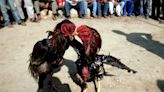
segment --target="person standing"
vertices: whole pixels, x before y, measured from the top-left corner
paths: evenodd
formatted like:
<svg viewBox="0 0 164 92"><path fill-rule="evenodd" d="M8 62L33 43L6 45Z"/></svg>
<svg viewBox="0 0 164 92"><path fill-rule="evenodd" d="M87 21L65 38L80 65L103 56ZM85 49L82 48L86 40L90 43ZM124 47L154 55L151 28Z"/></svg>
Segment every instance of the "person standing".
<svg viewBox="0 0 164 92"><path fill-rule="evenodd" d="M160 13L161 1L159 0L152 0L152 12L151 17L154 19L159 20L160 18Z"/></svg>
<svg viewBox="0 0 164 92"><path fill-rule="evenodd" d="M149 16L150 8L150 0L140 0L140 14L138 15L142 16L144 13L146 20Z"/></svg>
<svg viewBox="0 0 164 92"><path fill-rule="evenodd" d="M125 0L125 4L123 10L123 16L127 16L125 15L132 16L133 14L134 4L134 0ZM126 15L126 13L127 13L127 14Z"/></svg>
<svg viewBox="0 0 164 92"><path fill-rule="evenodd" d="M13 17L16 23L20 25L25 25L23 26L27 25L25 23L21 21L20 16L17 11L16 7L14 5L14 1L12 0L0 0L0 8L3 16L4 22L4 26L12 27L9 17L9 16L7 12L7 7L6 9L7 4L10 6Z"/></svg>
<svg viewBox="0 0 164 92"><path fill-rule="evenodd" d="M17 9L21 19L24 21L25 21L25 17L24 13L22 9L22 2L24 1L24 4L27 12L28 18L29 18L31 22L37 22L36 18L35 17L33 4L32 0L19 0L15 0L15 3L17 7Z"/></svg>
<svg viewBox="0 0 164 92"><path fill-rule="evenodd" d="M163 17L162 17L164 21L164 0L162 2L162 5Z"/></svg>

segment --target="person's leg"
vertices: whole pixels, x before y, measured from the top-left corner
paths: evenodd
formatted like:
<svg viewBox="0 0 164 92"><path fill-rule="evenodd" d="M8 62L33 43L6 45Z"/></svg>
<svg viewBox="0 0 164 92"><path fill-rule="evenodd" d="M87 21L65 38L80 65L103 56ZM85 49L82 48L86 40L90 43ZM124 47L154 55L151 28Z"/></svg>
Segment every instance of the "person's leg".
<svg viewBox="0 0 164 92"><path fill-rule="evenodd" d="M123 1L120 2L121 11L121 15L123 15L123 9L125 5L125 2Z"/></svg>
<svg viewBox="0 0 164 92"><path fill-rule="evenodd" d="M36 14L40 14L40 2L37 0L35 1L34 2L34 8L36 12Z"/></svg>
<svg viewBox="0 0 164 92"><path fill-rule="evenodd" d="M123 1L120 2L121 9L123 9L123 8L125 4L125 2Z"/></svg>
<svg viewBox="0 0 164 92"><path fill-rule="evenodd" d="M162 1L162 5L163 17L163 21L164 19L164 0Z"/></svg>
<svg viewBox="0 0 164 92"><path fill-rule="evenodd" d="M109 8L109 4L110 3L106 2L104 4L103 16L106 17L107 15L107 13Z"/></svg>
<svg viewBox="0 0 164 92"><path fill-rule="evenodd" d="M139 15L142 16L143 14L143 7L144 3L143 5L144 1L145 0L140 0L140 5L139 9L140 9Z"/></svg>
<svg viewBox="0 0 164 92"><path fill-rule="evenodd" d="M126 0L125 1L123 9L123 16L126 16L126 12L127 2Z"/></svg>
<svg viewBox="0 0 164 92"><path fill-rule="evenodd" d="M85 11L87 11L87 7L86 7L86 4L85 1L78 2L76 6L76 9L80 9L78 10L79 11L79 16L80 18L85 17L86 15L85 13L87 13ZM86 10L85 10L86 9Z"/></svg>
<svg viewBox="0 0 164 92"><path fill-rule="evenodd" d="M69 19L70 15L70 10L72 6L71 5L71 4L66 1L65 4L64 8L66 17L68 17Z"/></svg>
<svg viewBox="0 0 164 92"><path fill-rule="evenodd" d="M121 6L118 4L116 7L116 12L117 16L121 16Z"/></svg>
<svg viewBox="0 0 164 92"><path fill-rule="evenodd" d="M109 13L112 15L114 12L114 3L113 2L109 2Z"/></svg>
<svg viewBox="0 0 164 92"><path fill-rule="evenodd" d="M155 2L157 1L153 0L152 1L152 7L151 16L154 20L155 18Z"/></svg>
<svg viewBox="0 0 164 92"><path fill-rule="evenodd" d="M8 5L9 3L10 9L11 7L12 14L16 23L20 24L22 22L16 8L14 5L14 1L12 0L7 0Z"/></svg>
<svg viewBox="0 0 164 92"><path fill-rule="evenodd" d="M38 22L40 19L41 21L41 17L40 12L41 12L40 8L44 8L45 7L45 3L43 2L38 1L34 1L34 6L36 13Z"/></svg>
<svg viewBox="0 0 164 92"><path fill-rule="evenodd" d="M135 11L136 15L140 15L140 1L136 1L136 13Z"/></svg>
<svg viewBox="0 0 164 92"><path fill-rule="evenodd" d="M24 20L25 18L24 13L22 9L22 0L15 0L15 2L18 13L19 14L21 19Z"/></svg>
<svg viewBox="0 0 164 92"><path fill-rule="evenodd" d="M53 0L51 4L52 14L53 14L52 17L53 20L57 20L56 19L58 15L57 9L58 9L57 1L55 0ZM64 11L63 10L63 12L64 12Z"/></svg>
<svg viewBox="0 0 164 92"><path fill-rule="evenodd" d="M76 6L75 7L75 8L78 12L79 17L82 18L83 17L84 11L82 9L83 6L82 6L81 2L78 2Z"/></svg>
<svg viewBox="0 0 164 92"><path fill-rule="evenodd" d="M130 5L130 1L127 1L127 14L129 17L130 7L131 9Z"/></svg>
<svg viewBox="0 0 164 92"><path fill-rule="evenodd" d="M55 0L53 1L52 1L51 5L52 13L53 15L57 15L57 10L58 8L57 1Z"/></svg>
<svg viewBox="0 0 164 92"><path fill-rule="evenodd" d="M96 17L97 9L97 1L95 0L92 2L92 6L93 8L92 13L93 17Z"/></svg>
<svg viewBox="0 0 164 92"><path fill-rule="evenodd" d="M84 16L88 15L88 10L87 12L88 8L88 4L87 1L83 1L82 7L83 6L82 8L81 6L83 13L81 13L85 15Z"/></svg>
<svg viewBox="0 0 164 92"><path fill-rule="evenodd" d="M129 0L131 1L128 1L128 16L132 16L133 10L134 6L133 8L134 3L133 5L133 0Z"/></svg>
<svg viewBox="0 0 164 92"><path fill-rule="evenodd" d="M10 23L9 16L7 12L6 5L6 0L0 0L0 7L3 17L4 22L4 26L6 26Z"/></svg>
<svg viewBox="0 0 164 92"><path fill-rule="evenodd" d="M146 18L149 17L150 9L150 0L146 0L146 10L145 14Z"/></svg>
<svg viewBox="0 0 164 92"><path fill-rule="evenodd" d="M100 2L97 3L97 7L98 11L97 9L98 13L98 17L100 17L102 15L101 4Z"/></svg>
<svg viewBox="0 0 164 92"><path fill-rule="evenodd" d="M34 9L33 5L32 0L24 0L25 5L27 13L29 19L34 19L35 17L34 13Z"/></svg>
<svg viewBox="0 0 164 92"><path fill-rule="evenodd" d="M157 0L157 19L161 18L160 17L160 6L161 8L160 4L161 6L160 2L161 4L160 0Z"/></svg>

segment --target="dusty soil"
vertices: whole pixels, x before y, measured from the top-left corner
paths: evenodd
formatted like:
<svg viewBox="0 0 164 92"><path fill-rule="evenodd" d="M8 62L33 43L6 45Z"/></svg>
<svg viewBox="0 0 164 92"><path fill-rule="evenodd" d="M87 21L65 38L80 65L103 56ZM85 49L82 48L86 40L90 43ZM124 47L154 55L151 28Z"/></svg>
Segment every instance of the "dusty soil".
<svg viewBox="0 0 164 92"><path fill-rule="evenodd" d="M101 81L101 92L164 92L164 25L157 22L151 19L146 20L142 18L130 17L132 18L126 17L114 17L105 19L104 18L98 19L81 19L77 18L69 19L73 22L78 26L83 25L88 25L95 28L101 34L102 40L102 47L99 53L102 54L110 54L120 59L125 64L131 68L139 72L136 74L129 73L123 70L112 67L105 63L105 68L107 72L115 76L105 76ZM59 19L55 21L49 19L44 19L39 23L35 23L27 22L27 26L23 26L15 25L14 28L6 28L0 29L0 78L0 92L36 92L38 87L36 81L33 79L28 71L28 63L29 55L32 51L33 46L35 42L44 38L47 37L46 30L53 30L56 24L63 19ZM70 47L66 52L64 56L65 60L65 65L62 66L60 71L53 74L54 78L60 85L59 89L65 92L80 92L79 86L74 83L70 77L69 73L74 69L74 62L77 56L74 50ZM93 83L89 83L89 92L94 92L93 87Z"/></svg>

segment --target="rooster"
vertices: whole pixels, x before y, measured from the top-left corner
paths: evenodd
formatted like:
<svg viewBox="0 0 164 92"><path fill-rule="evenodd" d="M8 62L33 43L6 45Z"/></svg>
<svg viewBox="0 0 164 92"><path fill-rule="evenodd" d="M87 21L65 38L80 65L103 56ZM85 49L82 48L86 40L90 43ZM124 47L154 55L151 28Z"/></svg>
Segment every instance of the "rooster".
<svg viewBox="0 0 164 92"><path fill-rule="evenodd" d="M31 54L30 59L29 69L31 73L34 78L34 79L38 81L38 92L39 92L44 89L43 83L46 78L49 77L51 78L53 73L53 70L59 68L60 68L60 67L63 63L63 56L67 47L67 40L62 36L61 36L59 32L55 33L54 33L52 38L46 39L48 38L39 41L35 43L34 48L33 46L33 50Z"/></svg>
<svg viewBox="0 0 164 92"><path fill-rule="evenodd" d="M94 82L96 92L99 92L100 85L98 85L98 86L97 88L96 81L100 84L100 81L99 81L102 76L105 72L103 65L103 63L99 62L97 63L95 60L95 58L99 50L100 50L102 41L101 38L100 34L98 33L96 29L93 28L86 25L80 25L82 26L78 27L76 31L74 31L73 35L77 35L82 41L82 43L85 49L85 58L83 55L79 55L80 57L76 62L78 73L80 75L84 82L88 82L93 81L93 84ZM87 90L87 85L86 88L83 89L84 92Z"/></svg>
<svg viewBox="0 0 164 92"><path fill-rule="evenodd" d="M33 48L33 50L31 54L30 59L29 69L33 77L37 80L38 80L38 90L42 90L43 88L43 83L46 77L52 77L53 71L54 69L59 68L63 63L63 56L65 52L71 44L77 41L73 38L72 34L74 31L76 27L71 21L67 20L63 20L62 22L58 23L54 30L54 32L50 31L48 31L48 37L42 40L36 42ZM81 50L80 53L82 53Z"/></svg>
<svg viewBox="0 0 164 92"><path fill-rule="evenodd" d="M103 75L107 75L107 73L104 68L104 63L107 63L115 67L127 70L129 72L137 73L135 72L138 72L132 69L131 69L125 65L118 59L112 56L108 55L98 55L98 51L100 50L102 42L101 37L97 30L93 28L86 25L81 25L81 26L77 28L77 30L72 34L76 35L82 40L84 48L85 48L85 52L86 56L84 57L79 58L76 62L77 68L79 74L85 82L88 82L93 81L95 87L95 91L98 92L100 92L100 82L99 80L103 78ZM85 91L88 89L86 88L82 90ZM96 81L99 84L97 85L96 86ZM81 54L80 56L82 56Z"/></svg>

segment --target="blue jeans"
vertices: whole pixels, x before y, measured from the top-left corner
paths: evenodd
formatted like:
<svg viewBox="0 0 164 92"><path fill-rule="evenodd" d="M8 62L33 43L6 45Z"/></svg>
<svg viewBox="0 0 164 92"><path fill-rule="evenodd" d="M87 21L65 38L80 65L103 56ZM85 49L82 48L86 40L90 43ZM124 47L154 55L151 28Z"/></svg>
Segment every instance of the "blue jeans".
<svg viewBox="0 0 164 92"><path fill-rule="evenodd" d="M103 13L103 16L106 16L109 8L109 2L102 3L98 2L97 1L98 12L98 16L101 16ZM102 7L103 5L103 9L102 11Z"/></svg>
<svg viewBox="0 0 164 92"><path fill-rule="evenodd" d="M66 17L70 17L70 12L71 8L79 9L79 16L85 15L84 12L84 4L85 6L84 1L81 1L77 3L78 4L74 6L70 4L70 3L66 1L65 4L64 8L65 10Z"/></svg>
<svg viewBox="0 0 164 92"><path fill-rule="evenodd" d="M84 10L85 12L83 13L88 14L87 9L88 8L92 8L92 15L95 16L96 16L97 10L97 1L95 0L93 2L89 3L85 2L84 5Z"/></svg>
<svg viewBox="0 0 164 92"><path fill-rule="evenodd" d="M20 17L15 6L14 5L14 1L12 0L4 0L0 0L0 6L1 10L4 20L4 25L5 25L9 24L10 20L9 21L9 16L7 12L6 6L8 5L6 4L8 3L9 7L10 6L12 13L12 14L14 18L16 23L21 23ZM7 3L6 2L6 1L8 2Z"/></svg>
<svg viewBox="0 0 164 92"><path fill-rule="evenodd" d="M145 16L149 16L150 8L150 0L146 0L146 3L144 5L144 0L140 0L140 15L143 15L144 13L143 12L145 7L145 15Z"/></svg>
<svg viewBox="0 0 164 92"><path fill-rule="evenodd" d="M126 16L126 10L128 14L128 16L132 16L134 7L134 1L132 0L128 1L126 1L123 9L123 16Z"/></svg>

